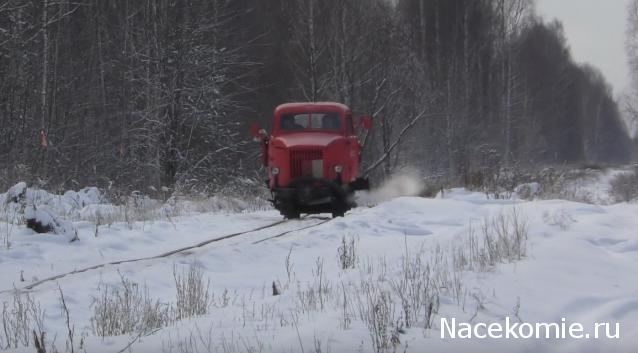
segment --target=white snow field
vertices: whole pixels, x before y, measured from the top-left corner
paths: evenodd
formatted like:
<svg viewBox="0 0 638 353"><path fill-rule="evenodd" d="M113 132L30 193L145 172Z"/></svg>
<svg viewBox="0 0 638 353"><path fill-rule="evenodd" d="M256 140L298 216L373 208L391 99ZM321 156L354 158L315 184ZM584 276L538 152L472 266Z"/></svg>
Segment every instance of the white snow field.
<svg viewBox="0 0 638 353"><path fill-rule="evenodd" d="M215 238L272 224L282 219L275 211L236 214L208 213L135 224L118 223L100 227L97 238L93 223L75 222L80 240L72 243L61 237L36 234L22 226L12 226L11 246L0 250L0 300L10 313L16 296L14 288L28 294L45 311L43 326L48 353L54 341L59 352L70 351L68 330L71 325L75 352L408 352L636 352L638 340L638 204L621 204L600 206L556 200L550 201L487 200L484 194L455 189L444 193L444 198L429 199L414 197L397 198L370 208L356 208L343 218L331 220L318 216L283 223L161 258L104 266L44 282L27 291L28 286L49 277L105 263L153 256ZM176 302L176 286L173 273L182 273L196 267L211 287L208 313L178 320L170 319L166 327L138 327L131 333L100 338L95 332L94 310L101 299L125 280L136 283L152 299L168 307ZM544 330L539 333L542 338L441 338L441 318L472 324L539 323L580 324L589 338L546 339ZM603 327L598 338L593 338L595 323L609 323L610 333L620 338L608 338ZM355 245L349 256L338 256L344 236L348 245L354 238ZM70 326L61 310L60 288L68 308ZM31 341L28 347L10 348L8 352L36 352ZM485 242L484 223L494 242L490 248ZM283 232L313 226L269 239ZM273 296L273 281L280 295ZM0 222L3 232L11 226ZM519 237L509 237L517 229ZM500 233L493 227L507 229Z"/></svg>

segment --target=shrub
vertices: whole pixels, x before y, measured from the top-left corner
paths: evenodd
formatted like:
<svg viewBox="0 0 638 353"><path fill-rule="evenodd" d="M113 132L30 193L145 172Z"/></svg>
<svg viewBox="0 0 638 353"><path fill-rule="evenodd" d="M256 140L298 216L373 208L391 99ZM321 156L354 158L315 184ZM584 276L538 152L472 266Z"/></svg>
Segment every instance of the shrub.
<svg viewBox="0 0 638 353"><path fill-rule="evenodd" d="M623 173L617 175L610 181L611 189L610 191L615 200L619 202L629 202L638 198L638 172L636 169L635 171Z"/></svg>

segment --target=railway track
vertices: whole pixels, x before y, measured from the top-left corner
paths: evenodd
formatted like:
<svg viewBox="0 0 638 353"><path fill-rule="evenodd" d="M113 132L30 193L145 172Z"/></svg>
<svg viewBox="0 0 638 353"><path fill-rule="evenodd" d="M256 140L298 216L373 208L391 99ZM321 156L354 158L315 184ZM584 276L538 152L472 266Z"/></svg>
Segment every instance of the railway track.
<svg viewBox="0 0 638 353"><path fill-rule="evenodd" d="M282 220L270 224L245 231L225 235L209 239L195 244L161 253L156 255L102 263L95 265L59 274L39 280L23 287L16 287L12 289L0 290L0 294L11 293L17 290L19 292L32 290L39 286L64 278L91 271L107 267L166 258L176 255L186 253L192 250L199 249L211 244L238 237L244 235L255 233L276 227L283 224L291 223L291 220ZM331 220L331 218L327 218L304 216L301 220L315 219L319 221L313 224L293 229L288 229L252 242L250 244L255 245L278 237L319 226Z"/></svg>

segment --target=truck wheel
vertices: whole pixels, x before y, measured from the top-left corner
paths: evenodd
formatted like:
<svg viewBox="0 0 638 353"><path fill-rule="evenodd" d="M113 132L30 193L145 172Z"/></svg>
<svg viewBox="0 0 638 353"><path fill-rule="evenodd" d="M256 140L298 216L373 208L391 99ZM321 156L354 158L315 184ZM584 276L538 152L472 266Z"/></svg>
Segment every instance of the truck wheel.
<svg viewBox="0 0 638 353"><path fill-rule="evenodd" d="M344 217L346 212L348 208L343 200L339 200L341 201L334 202L332 206L332 216L333 218Z"/></svg>
<svg viewBox="0 0 638 353"><path fill-rule="evenodd" d="M300 217L300 212L296 211L292 211L283 216L288 219L299 219Z"/></svg>
<svg viewBox="0 0 638 353"><path fill-rule="evenodd" d="M283 210L281 210L281 214L287 219L299 219L300 217L300 213L294 206L290 206Z"/></svg>

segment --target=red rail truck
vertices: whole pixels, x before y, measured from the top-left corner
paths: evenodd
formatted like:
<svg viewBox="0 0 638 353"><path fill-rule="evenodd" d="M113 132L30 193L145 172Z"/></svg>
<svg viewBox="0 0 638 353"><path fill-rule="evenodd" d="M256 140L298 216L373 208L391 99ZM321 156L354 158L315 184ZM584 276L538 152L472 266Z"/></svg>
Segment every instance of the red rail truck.
<svg viewBox="0 0 638 353"><path fill-rule="evenodd" d="M369 190L369 180L359 176L359 166L361 159L361 146L355 130L355 122L349 107L338 103L289 103L278 106L273 113L272 130L270 134L253 123L251 130L253 137L260 140L262 145L263 162L268 172L268 184L273 196L272 202L285 218L291 219L299 218L301 213L331 213L333 217L343 217L346 212L356 205L353 198L355 190ZM357 119L357 125L366 129L371 129L371 118L364 117Z"/></svg>

